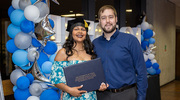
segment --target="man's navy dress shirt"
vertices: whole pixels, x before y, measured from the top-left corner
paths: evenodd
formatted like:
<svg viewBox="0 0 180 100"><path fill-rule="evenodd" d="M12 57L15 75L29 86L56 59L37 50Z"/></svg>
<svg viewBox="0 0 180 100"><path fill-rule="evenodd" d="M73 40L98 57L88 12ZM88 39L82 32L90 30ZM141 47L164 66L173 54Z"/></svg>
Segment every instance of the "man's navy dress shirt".
<svg viewBox="0 0 180 100"><path fill-rule="evenodd" d="M94 47L95 45L94 50L98 57L101 58L105 74L106 80L109 85L109 88L107 89L117 89L127 85L131 85L132 84L137 83L138 90L137 91L138 95L137 96L137 100L145 100L146 96L146 91L148 86L147 79L147 75L145 63L141 47L136 37L130 34L122 33L117 30L111 37L109 41L104 37L104 34L93 41Z"/></svg>

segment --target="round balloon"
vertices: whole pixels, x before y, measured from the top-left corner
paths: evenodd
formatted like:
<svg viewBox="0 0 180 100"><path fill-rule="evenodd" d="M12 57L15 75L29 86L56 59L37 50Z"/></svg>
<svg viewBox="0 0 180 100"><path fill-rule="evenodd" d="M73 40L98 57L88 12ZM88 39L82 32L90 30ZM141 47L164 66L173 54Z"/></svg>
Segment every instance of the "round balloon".
<svg viewBox="0 0 180 100"><path fill-rule="evenodd" d="M148 55L144 54L143 53L145 62L148 60Z"/></svg>
<svg viewBox="0 0 180 100"><path fill-rule="evenodd" d="M45 48L44 46L44 51L48 54L54 54L57 50L57 44L55 42L51 41L47 41ZM50 48L52 49L49 49Z"/></svg>
<svg viewBox="0 0 180 100"><path fill-rule="evenodd" d="M147 41L143 41L141 44L141 47L144 49L142 50L146 50L149 46L149 42Z"/></svg>
<svg viewBox="0 0 180 100"><path fill-rule="evenodd" d="M44 62L49 60L48 56L43 52L41 52L38 60L37 61L38 65L41 67Z"/></svg>
<svg viewBox="0 0 180 100"><path fill-rule="evenodd" d="M35 96L31 96L26 99L28 100L40 100L39 97Z"/></svg>
<svg viewBox="0 0 180 100"><path fill-rule="evenodd" d="M151 60L155 58L155 55L151 53L149 55L148 53L148 58Z"/></svg>
<svg viewBox="0 0 180 100"><path fill-rule="evenodd" d="M160 68L159 70L158 68L156 71L156 74L160 74L161 72Z"/></svg>
<svg viewBox="0 0 180 100"><path fill-rule="evenodd" d="M32 83L29 88L29 90L32 96L40 96L43 91L42 86L40 84L36 83Z"/></svg>
<svg viewBox="0 0 180 100"><path fill-rule="evenodd" d="M155 39L154 38L150 38L149 40L149 44L154 44L155 43Z"/></svg>
<svg viewBox="0 0 180 100"><path fill-rule="evenodd" d="M10 38L14 38L15 37L17 33L21 32L21 31L20 27L16 26L11 23L8 27L7 30L8 35Z"/></svg>
<svg viewBox="0 0 180 100"><path fill-rule="evenodd" d="M22 89L24 90L20 89L17 88L14 94L14 96L15 100L27 100L28 97L31 96L30 91L29 93L29 89Z"/></svg>
<svg viewBox="0 0 180 100"><path fill-rule="evenodd" d="M159 70L159 64L158 63L154 63L152 66L153 68L157 70L158 68Z"/></svg>
<svg viewBox="0 0 180 100"><path fill-rule="evenodd" d="M16 86L16 82L19 77L24 76L24 72L23 74L22 70L18 69L16 69L12 71L10 75L10 80L12 83L12 84Z"/></svg>
<svg viewBox="0 0 180 100"><path fill-rule="evenodd" d="M17 50L13 53L12 58L12 60L15 65L20 66L24 66L28 64L29 62L27 58L27 51L23 50Z"/></svg>
<svg viewBox="0 0 180 100"><path fill-rule="evenodd" d="M36 57L37 60L39 57L39 52L35 50L31 50L28 52L28 56L27 56L29 61L34 62Z"/></svg>
<svg viewBox="0 0 180 100"><path fill-rule="evenodd" d="M54 27L54 21L51 19L49 19L50 24L53 29Z"/></svg>
<svg viewBox="0 0 180 100"><path fill-rule="evenodd" d="M143 35L144 39L150 39L153 35L153 31L150 29L146 29L148 30L145 30Z"/></svg>
<svg viewBox="0 0 180 100"><path fill-rule="evenodd" d="M41 43L37 40L38 39L32 38L32 45L35 47L41 47Z"/></svg>
<svg viewBox="0 0 180 100"><path fill-rule="evenodd" d="M56 54L54 54L49 57L49 61L53 63L56 56Z"/></svg>
<svg viewBox="0 0 180 100"><path fill-rule="evenodd" d="M13 92L15 92L17 88L17 86L13 86Z"/></svg>
<svg viewBox="0 0 180 100"><path fill-rule="evenodd" d="M31 1L29 0L19 0L19 5L20 9L24 10L27 6L31 5Z"/></svg>
<svg viewBox="0 0 180 100"><path fill-rule="evenodd" d="M34 26L35 27L33 22L28 20L25 20L21 22L20 26L21 30L25 33L28 33L34 30Z"/></svg>
<svg viewBox="0 0 180 100"><path fill-rule="evenodd" d="M44 72L46 74L50 74L51 72L52 62L48 61L47 61L43 63L41 67L42 68L42 72Z"/></svg>
<svg viewBox="0 0 180 100"><path fill-rule="evenodd" d="M152 61L151 59L152 64L156 63L157 62L154 58Z"/></svg>
<svg viewBox="0 0 180 100"><path fill-rule="evenodd" d="M30 81L30 85L34 80L34 76L30 73L29 72L26 76Z"/></svg>
<svg viewBox="0 0 180 100"><path fill-rule="evenodd" d="M19 6L19 0L12 0L12 2L11 2L13 7L16 9L20 9Z"/></svg>
<svg viewBox="0 0 180 100"><path fill-rule="evenodd" d="M13 11L10 16L10 19L13 24L17 26L21 26L20 25L23 20L25 20L24 12L20 9L17 9Z"/></svg>
<svg viewBox="0 0 180 100"><path fill-rule="evenodd" d="M33 4L38 0L30 0L31 2L31 4Z"/></svg>
<svg viewBox="0 0 180 100"><path fill-rule="evenodd" d="M18 88L23 90L24 89L28 89L28 88L30 84L30 83L29 79L25 76L22 76L18 78L16 84Z"/></svg>
<svg viewBox="0 0 180 100"><path fill-rule="evenodd" d="M146 68L150 68L152 65L152 64L150 60L147 60L146 63Z"/></svg>
<svg viewBox="0 0 180 100"><path fill-rule="evenodd" d="M30 46L32 41L32 37L28 34L21 32L20 32L15 36L14 41L15 45L20 49L26 49Z"/></svg>
<svg viewBox="0 0 180 100"><path fill-rule="evenodd" d="M34 5L31 5L27 6L24 10L24 14L25 18L31 21L34 21L39 18L40 14L40 13L39 9L35 6Z"/></svg>
<svg viewBox="0 0 180 100"><path fill-rule="evenodd" d="M156 70L155 69L151 67L152 68L148 68L147 71L150 75L155 75L156 74Z"/></svg>
<svg viewBox="0 0 180 100"><path fill-rule="evenodd" d="M17 50L18 50L18 49L14 43L14 39L10 39L12 40L8 40L8 42L6 44L6 48L8 52L13 53Z"/></svg>
<svg viewBox="0 0 180 100"><path fill-rule="evenodd" d="M39 9L40 13L40 17L39 15L40 18L45 17L48 13L49 15L49 8L47 4L43 2L39 2L34 5Z"/></svg>
<svg viewBox="0 0 180 100"><path fill-rule="evenodd" d="M46 89L48 90L43 91L41 95L40 96L40 100L59 100L59 98L58 94L55 90L51 89Z"/></svg>
<svg viewBox="0 0 180 100"><path fill-rule="evenodd" d="M142 30L147 30L149 27L149 23L145 22L142 22L141 25Z"/></svg>
<svg viewBox="0 0 180 100"><path fill-rule="evenodd" d="M11 5L8 9L8 15L10 18L11 13L15 10Z"/></svg>

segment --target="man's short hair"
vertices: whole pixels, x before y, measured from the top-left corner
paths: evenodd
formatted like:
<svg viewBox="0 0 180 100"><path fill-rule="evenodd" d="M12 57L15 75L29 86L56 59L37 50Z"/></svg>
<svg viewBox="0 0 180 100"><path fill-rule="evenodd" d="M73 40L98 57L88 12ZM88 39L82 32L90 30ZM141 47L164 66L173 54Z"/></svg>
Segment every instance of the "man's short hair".
<svg viewBox="0 0 180 100"><path fill-rule="evenodd" d="M98 12L98 18L100 18L100 13L101 13L105 12L103 11L107 9L112 9L114 12L115 17L117 17L117 13L115 8L113 6L109 5L105 5L101 7Z"/></svg>

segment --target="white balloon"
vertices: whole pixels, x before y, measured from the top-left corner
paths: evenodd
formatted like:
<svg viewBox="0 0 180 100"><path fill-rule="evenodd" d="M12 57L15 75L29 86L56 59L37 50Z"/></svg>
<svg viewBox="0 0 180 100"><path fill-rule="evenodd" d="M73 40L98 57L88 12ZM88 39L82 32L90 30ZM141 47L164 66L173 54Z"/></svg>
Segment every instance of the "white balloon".
<svg viewBox="0 0 180 100"><path fill-rule="evenodd" d="M12 3L11 1L13 8L18 9L20 9L19 5L19 1L21 0L12 0Z"/></svg>
<svg viewBox="0 0 180 100"><path fill-rule="evenodd" d="M148 59L148 55L144 54L144 57L145 63Z"/></svg>
<svg viewBox="0 0 180 100"><path fill-rule="evenodd" d="M30 96L26 99L29 100L40 100L39 97L35 96Z"/></svg>
<svg viewBox="0 0 180 100"><path fill-rule="evenodd" d="M24 10L24 14L25 18L31 21L34 21L38 19L40 15L40 11L39 10L36 6L32 5L27 6Z"/></svg>
<svg viewBox="0 0 180 100"><path fill-rule="evenodd" d="M146 22L142 22L141 25L142 30L150 29L149 28L149 23Z"/></svg>
<svg viewBox="0 0 180 100"><path fill-rule="evenodd" d="M153 54L148 54L148 58L151 60L155 58L155 55Z"/></svg>
<svg viewBox="0 0 180 100"><path fill-rule="evenodd" d="M156 33L153 31L153 36L151 37L154 37Z"/></svg>
<svg viewBox="0 0 180 100"><path fill-rule="evenodd" d="M156 59L152 59L151 62L152 64L157 63Z"/></svg>
<svg viewBox="0 0 180 100"><path fill-rule="evenodd" d="M43 21L43 17L41 18L39 18L33 21L35 23L39 23L42 19Z"/></svg>

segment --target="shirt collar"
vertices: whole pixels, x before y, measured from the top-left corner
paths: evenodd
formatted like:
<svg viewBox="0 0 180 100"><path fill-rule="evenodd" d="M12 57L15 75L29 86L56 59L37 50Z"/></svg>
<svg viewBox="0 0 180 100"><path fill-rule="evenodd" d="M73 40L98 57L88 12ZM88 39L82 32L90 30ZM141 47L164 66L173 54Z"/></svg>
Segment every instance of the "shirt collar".
<svg viewBox="0 0 180 100"><path fill-rule="evenodd" d="M112 39L114 39L118 36L119 32L117 28L116 29L116 30L114 34L110 37L110 41ZM104 31L102 36L105 40L106 38L104 36Z"/></svg>

